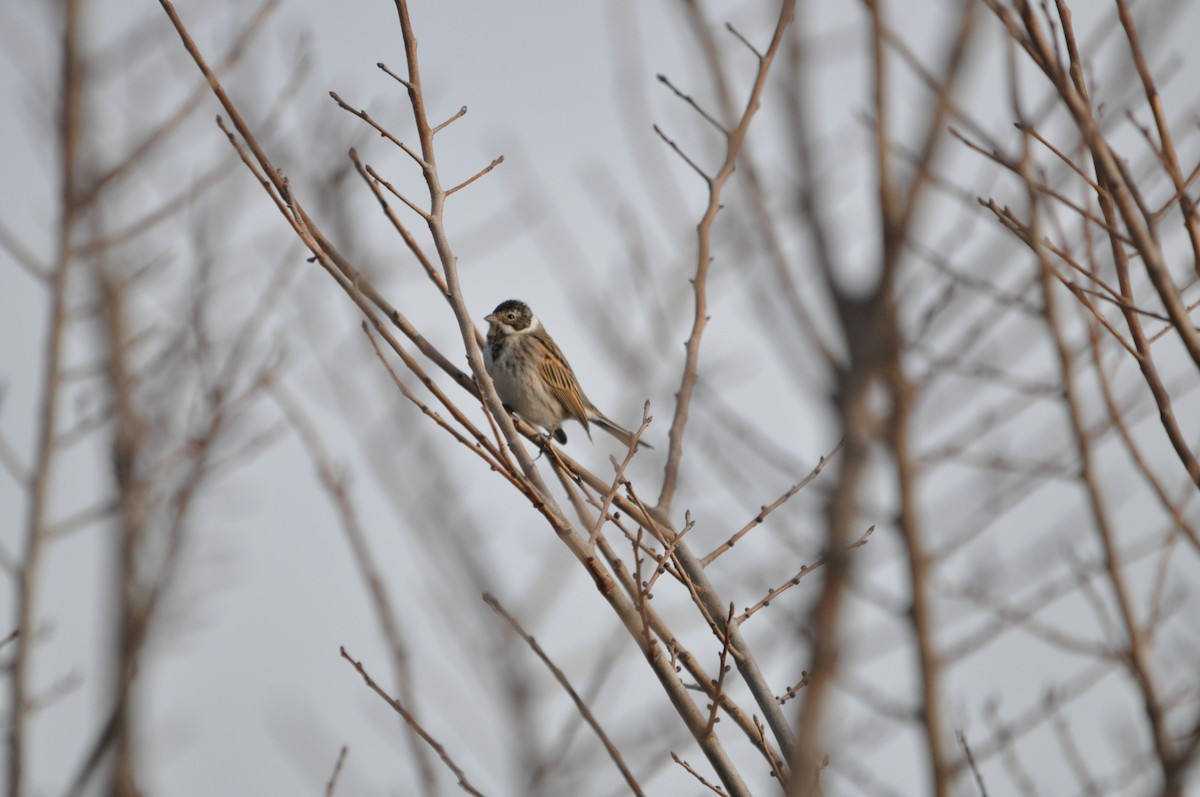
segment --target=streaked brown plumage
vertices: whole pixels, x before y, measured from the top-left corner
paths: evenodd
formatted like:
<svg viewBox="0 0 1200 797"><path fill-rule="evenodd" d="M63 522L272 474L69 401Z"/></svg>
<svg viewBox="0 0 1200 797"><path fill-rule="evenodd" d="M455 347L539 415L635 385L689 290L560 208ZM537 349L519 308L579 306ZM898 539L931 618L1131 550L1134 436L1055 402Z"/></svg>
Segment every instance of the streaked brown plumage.
<svg viewBox="0 0 1200 797"><path fill-rule="evenodd" d="M591 440L589 424L593 423L608 432L628 446L633 444L633 434L604 415L588 400L564 355L526 303L515 300L502 302L485 320L489 323L487 339L488 368L501 400L515 413L531 423L548 430L558 442L565 443L567 438L560 426L565 420L572 419L580 422ZM639 446L653 447L639 440Z"/></svg>

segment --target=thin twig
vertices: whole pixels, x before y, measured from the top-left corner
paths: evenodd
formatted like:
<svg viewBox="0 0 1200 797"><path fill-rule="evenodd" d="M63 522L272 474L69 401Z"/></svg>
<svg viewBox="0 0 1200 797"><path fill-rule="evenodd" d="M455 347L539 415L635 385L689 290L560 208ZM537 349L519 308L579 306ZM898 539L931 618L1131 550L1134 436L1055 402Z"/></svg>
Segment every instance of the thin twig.
<svg viewBox="0 0 1200 797"><path fill-rule="evenodd" d="M981 773L976 762L972 751L962 730L957 730L956 736L969 768L972 773L979 791L979 797L988 797L987 790Z"/></svg>
<svg viewBox="0 0 1200 797"><path fill-rule="evenodd" d="M676 96L684 101L691 107L704 119L725 136L729 136L729 131L714 117L702 108L692 96L684 92L674 85L666 75L660 73L656 76L658 80L669 88Z"/></svg>
<svg viewBox="0 0 1200 797"><path fill-rule="evenodd" d="M0 250L7 252L12 259L38 281L44 284L49 282L51 275L50 270L40 263L37 257L25 247L18 237L6 228L0 220Z"/></svg>
<svg viewBox="0 0 1200 797"><path fill-rule="evenodd" d="M305 449L319 480L335 509L343 533L371 601L381 634L388 646L395 678L402 698L411 705L415 700L413 689L415 685L404 635L385 580L378 569L355 505L347 489L345 477L340 474L323 443L317 427L287 389L276 380L269 385L269 393L280 408ZM426 750L419 746L414 734L408 735L412 754L425 784L433 783L432 763L426 760ZM344 746L337 770L347 750Z"/></svg>
<svg viewBox="0 0 1200 797"><path fill-rule="evenodd" d="M391 182L385 179L369 165L365 165L365 170L376 182L384 187L394 196L402 201L411 210L427 222L430 220L430 213L409 199L393 186Z"/></svg>
<svg viewBox="0 0 1200 797"><path fill-rule="evenodd" d="M504 156L502 155L496 158L488 165L471 177L459 184L445 191L447 197L464 188L470 185L485 175L491 172L495 167L504 162Z"/></svg>
<svg viewBox="0 0 1200 797"><path fill-rule="evenodd" d="M600 533L615 495L623 484L628 484L623 474L638 450L640 440L652 419L649 415L650 403L648 399L644 404L643 422L634 433L630 446L624 459L618 466L613 459L615 473L613 482L609 491L604 495L598 515L589 535L589 545L594 545L597 537Z"/></svg>
<svg viewBox="0 0 1200 797"><path fill-rule="evenodd" d="M460 108L460 110L443 122L433 127L431 133L436 134L466 114L468 110L465 105Z"/></svg>
<svg viewBox="0 0 1200 797"><path fill-rule="evenodd" d="M817 465L802 479L771 504L761 507L759 513L741 529L707 555L701 559L701 564L706 567L723 553L730 549L750 531L757 526L763 523L767 516L786 502L819 476L826 463L834 457L841 449L844 442L844 438L827 454L821 457Z"/></svg>
<svg viewBox="0 0 1200 797"><path fill-rule="evenodd" d="M636 779L625 763L622 754L605 732L594 715L572 685L560 668L556 666L533 636L527 633L516 618L511 615L492 594L484 593L483 598L485 603L508 622L516 633L524 640L543 663L548 667L555 678L567 692L583 719L594 731L610 757L621 773L632 792L640 797L644 794Z"/></svg>
<svg viewBox="0 0 1200 797"><path fill-rule="evenodd" d="M653 129L656 134L682 159L704 180L707 185L712 186L714 178L706 173L699 165L686 154L674 140L667 136L657 124L653 124Z"/></svg>
<svg viewBox="0 0 1200 797"><path fill-rule="evenodd" d="M692 280L695 307L692 328L687 341L685 360L676 402L676 407L669 434L668 454L657 510L661 516L668 516L677 486L678 472L682 458L683 437L691 401L698 378L699 353L703 332L708 322L707 279L711 262L711 229L721 206L721 195L725 185L733 173L751 123L758 109L767 78L786 29L794 17L795 0L783 0L771 41L760 62L741 116L727 136L724 160L716 175L709 177L689 159L655 126L656 132L665 140L705 179L709 189L708 204L696 228L697 245L695 274ZM720 91L726 94L725 81L715 60L712 65L721 83ZM779 730L772 722L772 728L777 734Z"/></svg>
<svg viewBox="0 0 1200 797"><path fill-rule="evenodd" d="M759 50L731 23L727 22L725 26L727 30L745 46L757 59L761 63L766 56Z"/></svg>
<svg viewBox="0 0 1200 797"><path fill-rule="evenodd" d="M725 619L721 651L719 656L717 677L713 683L714 698L709 705L709 717L706 731L709 735L714 732L715 725L719 720L718 713L720 706L720 697L723 693L725 677L729 669L727 661L730 650L731 636L728 629L732 626L735 610L732 601Z"/></svg>
<svg viewBox="0 0 1200 797"><path fill-rule="evenodd" d="M444 296L449 292L441 275L437 272L429 258L413 235L393 211L391 206L380 190L381 183L361 161L356 150L352 147L349 151L349 156L357 172L370 189L394 227L427 274Z"/></svg>
<svg viewBox="0 0 1200 797"><path fill-rule="evenodd" d="M20 456L8 441L2 430L0 430L0 465L18 485L26 485L30 483L31 475L27 467L21 460Z"/></svg>
<svg viewBox="0 0 1200 797"><path fill-rule="evenodd" d="M735 623L740 624L758 611L767 606L785 591L799 584L802 579L817 569L826 564L827 558L823 556L817 559L810 564L803 566L798 573L778 587L769 589L767 595L754 605L745 609L736 619ZM863 534L860 538L847 547L850 550L861 547L868 542L875 529L873 524Z"/></svg>
<svg viewBox="0 0 1200 797"><path fill-rule="evenodd" d="M341 657L350 663L363 679L365 684L399 714L407 724L412 729L432 748L447 767L455 776L459 785L464 791L477 797L485 796L471 785L463 771L449 755L444 746L431 736L409 711L397 700L386 693L370 676L361 662L354 660L343 645L339 649Z"/></svg>
<svg viewBox="0 0 1200 797"><path fill-rule="evenodd" d="M375 65L387 75L391 77L407 89L413 90L413 84L393 71L385 64L380 62L379 62Z"/></svg>
<svg viewBox="0 0 1200 797"><path fill-rule="evenodd" d="M348 746L342 745L331 776L327 783L325 793L325 797L333 797L337 781L341 772L348 753Z"/></svg>
<svg viewBox="0 0 1200 797"><path fill-rule="evenodd" d="M722 795L726 794L720 787L709 782L702 776L685 760L678 756L676 753L672 752L671 756L673 760L682 767L697 780L715 794Z"/></svg>
<svg viewBox="0 0 1200 797"><path fill-rule="evenodd" d="M419 166L423 169L428 167L427 162L407 145L371 117L365 110L353 107L344 101L336 91L329 91L330 97L336 102L339 107L360 118L403 151Z"/></svg>

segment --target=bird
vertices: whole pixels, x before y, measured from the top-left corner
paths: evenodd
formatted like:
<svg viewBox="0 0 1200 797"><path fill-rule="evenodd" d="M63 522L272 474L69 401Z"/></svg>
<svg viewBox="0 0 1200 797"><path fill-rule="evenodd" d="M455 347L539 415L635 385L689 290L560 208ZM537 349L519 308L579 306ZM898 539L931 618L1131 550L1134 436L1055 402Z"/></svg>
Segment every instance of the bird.
<svg viewBox="0 0 1200 797"><path fill-rule="evenodd" d="M594 424L614 436L628 447L634 445L634 434L606 416L587 398L565 356L527 304L518 300L508 300L501 303L484 319L488 324L486 359L488 370L501 401L508 409L529 422L545 429L561 444L567 443L567 437L561 426L565 420L575 420L581 423L591 441L590 424ZM638 447L654 448L639 440Z"/></svg>

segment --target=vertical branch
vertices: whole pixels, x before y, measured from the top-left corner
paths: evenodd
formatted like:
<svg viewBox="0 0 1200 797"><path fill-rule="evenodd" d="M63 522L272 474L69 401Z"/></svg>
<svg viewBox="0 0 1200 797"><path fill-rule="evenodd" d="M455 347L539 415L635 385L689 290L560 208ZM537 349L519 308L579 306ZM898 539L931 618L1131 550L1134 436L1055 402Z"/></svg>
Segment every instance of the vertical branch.
<svg viewBox="0 0 1200 797"><path fill-rule="evenodd" d="M855 423L865 415L866 386L855 384L843 384L838 394L844 398L838 402L839 420L846 432L844 450L836 483L827 511L829 530L824 556L826 563L821 592L809 616L808 626L813 640L802 704L795 733L795 743L789 752L789 762L793 773L788 794L797 797L821 793L818 781L824 758L822 718L833 682L839 650L841 608L850 572L850 552L841 541L850 539L858 519L858 491L868 463L870 442L862 425Z"/></svg>
<svg viewBox="0 0 1200 797"><path fill-rule="evenodd" d="M408 92L421 148L420 166L428 188L430 204L425 218L445 275L449 301L457 321L472 375L486 407L496 421L523 472L537 491L539 499L556 519L561 536L570 526L521 443L510 415L504 408L488 374L478 342L475 326L465 302L457 268L457 262L444 225L444 210L447 193L442 187L436 166L433 129L429 124L424 102L417 50L418 44L411 22L407 0L396 0L407 65L407 79L401 79Z"/></svg>
<svg viewBox="0 0 1200 797"><path fill-rule="evenodd" d="M758 70L743 112L735 127L727 133L724 161L715 175L708 179L708 203L696 228L697 253L695 274L693 278L694 314L692 329L686 344L685 362L679 390L676 395L676 408L669 432L669 444L662 488L655 513L662 519L668 518L677 486L678 474L683 452L683 438L690 405L698 377L698 363L702 336L708 322L707 305L707 278L711 261L711 228L721 207L721 195L724 187L733 173L751 123L759 107L766 80L787 27L794 18L795 0L783 0L772 39L766 51L758 56ZM711 65L719 74L719 64L715 62Z"/></svg>
<svg viewBox="0 0 1200 797"><path fill-rule="evenodd" d="M1029 211L1029 244L1037 260L1046 325L1057 353L1063 388L1063 398L1079 460L1079 479L1086 495L1093 524L1103 552L1103 565L1108 584L1113 594L1128 646L1124 652L1124 658L1137 687L1162 778L1165 797L1175 797L1181 793L1182 773L1176 766L1176 758L1165 721L1164 711L1149 659L1148 636L1139 624L1116 543L1116 534L1105 505L1093 453L1091 434L1082 415L1081 403L1071 351L1065 339L1055 291L1054 271L1042 243L1039 194L1031 171L1029 133L1022 134L1023 150L1022 173L1026 186ZM1020 120L1025 121L1018 105L1015 109ZM1098 167L1098 176L1105 176Z"/></svg>
<svg viewBox="0 0 1200 797"><path fill-rule="evenodd" d="M144 425L135 408L132 393L134 379L128 368L127 354L126 311L122 286L108 272L102 260L96 264L96 278L107 352L107 375L114 408L114 430L111 445L111 461L117 497L115 584L118 595L113 657L114 664L112 693L115 697L111 726L114 757L111 773L111 794L120 797L135 797L138 793L135 767L132 686L145 633L144 623L149 619L143 614L138 595L138 553L146 534L144 498L140 460L145 438ZM95 209L93 219L98 218L100 210Z"/></svg>
<svg viewBox="0 0 1200 797"><path fill-rule="evenodd" d="M941 661L936 645L931 586L930 557L925 548L918 492L919 464L914 460L909 434L917 398L917 388L905 375L903 358L904 336L894 297L894 276L917 216L924 188L930 181L932 161L944 136L943 126L973 30L974 4L961 4L958 25L947 52L946 62L934 87L935 97L915 175L902 196L893 182L889 160L891 145L887 111L888 89L884 45L889 33L881 12L882 0L868 0L872 20L873 54L875 66L876 143L883 244L879 319L886 326L878 331L884 351L883 376L891 401L891 415L883 438L895 466L899 495L898 527L903 543L911 596L910 619L921 687L919 715L924 729L924 741L933 794L942 797L949 795L954 780L949 765L941 699Z"/></svg>
<svg viewBox="0 0 1200 797"><path fill-rule="evenodd" d="M886 441L894 459L899 491L898 527L904 543L903 548L908 569L911 604L909 614L918 661L921 705L919 715L925 731L925 749L929 770L933 783L932 793L941 797L949 795L953 780L947 757L940 684L941 658L937 651L935 636L936 626L930 594L933 584L930 563L931 558L925 547L919 507L918 482L919 468L913 457L909 434L917 392L903 372L901 361L898 357L886 371L893 403L893 412Z"/></svg>
<svg viewBox="0 0 1200 797"><path fill-rule="evenodd" d="M408 70L407 79L402 81L407 88L421 145L420 165L429 191L430 204L425 218L445 275L449 302L454 312L473 376L487 410L493 415L524 474L536 491L539 509L550 522L556 533L593 579L600 591L638 644L680 716L731 794L749 794L739 772L717 738L704 733L706 720L679 679L672 662L664 655L660 646L643 637L641 618L637 609L615 586L611 576L594 557L586 539L577 534L562 512L520 441L512 419L500 400L485 366L473 322L465 303L454 254L444 224L445 192L437 175L434 147L434 131L429 125L424 105L417 53L417 43L410 19L407 0L395 0L404 42ZM765 78L763 69L736 141L740 146ZM777 45L790 14L784 13L773 45ZM784 0L785 11L794 5L794 0ZM733 161L729 159L728 168L732 173ZM711 215L716 213L715 199Z"/></svg>
<svg viewBox="0 0 1200 797"><path fill-rule="evenodd" d="M821 590L807 619L813 646L804 678L805 687L797 719L794 744L785 750L792 773L787 794L798 797L821 793L819 777L824 757L820 725L837 658L839 621L843 594L849 574L848 553L836 542L850 538L857 519L857 490L866 467L869 452L865 424L855 423L857 398L850 379L851 363L837 369L838 382L833 402L844 437L844 449L826 512L828 528L824 554L826 565ZM857 332L856 322L846 319L847 309L834 275L839 269L836 250L821 213L824 206L818 184L814 133L810 128L810 116L804 92L806 42L794 28L790 52L790 72L796 76L787 94L789 122L792 126L798 164L802 175L797 191L801 215L806 223L818 272L839 316L844 334Z"/></svg>
<svg viewBox="0 0 1200 797"><path fill-rule="evenodd" d="M1158 237L1155 219L1142 211L1135 196L1135 189L1122 168L1120 158L1106 140L1094 115L1083 82L1083 67L1079 59L1070 25L1070 15L1064 3L1059 0L1058 6L1064 37L1071 55L1070 75L1064 71L1057 56L1055 45L1027 6L1022 2L1024 33L997 0L983 0L1005 23L1014 39L1022 45L1048 78L1071 116L1092 157L1098 181L1108 182L1110 198L1126 229L1134 247L1140 255L1148 277L1184 347L1195 364L1200 367L1200 333L1192 321L1179 289L1172 277Z"/></svg>
<svg viewBox="0 0 1200 797"><path fill-rule="evenodd" d="M1132 676L1138 688L1165 788L1164 795L1178 795L1182 786L1179 773L1174 766L1175 756L1165 724L1164 712L1149 660L1148 637L1138 622L1117 547L1116 536L1104 504L1091 448L1090 434L1081 415L1079 393L1068 347L1063 339L1051 274L1051 269L1039 247L1039 265L1043 272L1042 291L1046 307L1046 322L1058 351L1065 395L1064 399L1080 461L1080 478L1086 493L1093 523L1103 551L1103 562L1109 586L1115 599L1128 646L1124 653Z"/></svg>
<svg viewBox="0 0 1200 797"><path fill-rule="evenodd" d="M819 792L818 778L824 760L822 719L837 666L843 597L849 576L851 539L859 520L859 495L874 441L879 438L891 454L899 491L898 529L903 541L912 601L909 613L921 680L921 720L933 794L949 795L953 776L948 763L940 697L940 661L934 641L934 620L929 592L929 556L924 547L918 495L919 466L913 456L909 433L918 392L904 371L905 336L895 293L897 273L932 176L932 165L944 136L944 121L952 107L952 95L960 75L973 28L972 6L963 3L939 78L930 80L934 96L913 178L901 186L892 167L893 141L888 103L893 91L888 79L886 42L895 37L889 32L881 0L864 0L870 15L875 164L880 243L878 280L871 293L860 299L839 288L832 253L818 214L811 173L813 164L797 91L792 93L800 161L810 176L801 193L801 207L810 224L821 273L834 301L848 353L848 362L841 368L834 400L846 442L839 479L829 505L825 579L811 616L813 647L792 761L796 771L790 794ZM887 418L881 418L871 409L870 393L882 387L891 403Z"/></svg>
<svg viewBox="0 0 1200 797"><path fill-rule="evenodd" d="M60 104L58 121L59 177L59 213L56 258L48 281L49 305L36 447L25 527L24 550L17 569L15 602L17 633L11 671L7 744L8 796L19 797L23 792L23 768L29 705L29 680L36 619L35 596L46 531L46 518L56 453L57 416L65 342L67 277L73 260L72 241L79 214L78 194L79 148L84 115L83 100L84 67L81 55L81 0L63 0Z"/></svg>
<svg viewBox="0 0 1200 797"><path fill-rule="evenodd" d="M1181 211L1182 221L1186 229L1193 254L1193 271L1200 277L1200 226L1197 222L1196 204L1189 195L1187 182L1182 173L1173 139L1165 117L1162 100L1148 67L1127 0L1116 0L1119 19L1125 31L1132 59L1136 67L1143 86L1143 91L1151 110L1159 137L1161 165L1171 179L1177 193ZM1058 0L1061 8L1063 0Z"/></svg>
<svg viewBox="0 0 1200 797"><path fill-rule="evenodd" d="M901 252L901 212L900 199L894 183L889 161L891 144L884 26L881 9L884 0L864 0L871 16L871 45L873 104L875 116L875 159L877 190L882 238L882 267L879 294L888 292Z"/></svg>
<svg viewBox="0 0 1200 797"><path fill-rule="evenodd" d="M1200 487L1200 465L1175 416L1172 398L1155 365L1149 339L1144 330L1141 317L1133 303L1134 295L1130 267L1130 257L1120 238L1114 234L1109 234L1110 249L1116 269L1121 295L1126 301L1119 304L1136 350L1138 366L1159 410L1160 422L1177 455L1194 484ZM1106 225L1112 230L1118 230L1119 219L1113 197L1119 190L1093 153L1093 163L1098 187L1097 200ZM1131 41L1144 88L1160 125L1160 136L1170 136L1161 117L1160 100L1151 77L1145 69L1132 20L1127 19L1128 9L1120 2L1123 24ZM1087 99L1087 88L1083 81L1068 12L1060 4L1059 9L1067 42L1071 46L1072 68L1077 90ZM1185 192L1181 198L1190 235L1194 227L1194 208L1189 207Z"/></svg>
<svg viewBox="0 0 1200 797"><path fill-rule="evenodd" d="M865 0L872 17L873 106L875 114L875 160L881 234L880 278L872 293L861 300L847 295L837 284L829 257L820 257L823 276L833 297L849 354L848 361L839 371L834 401L846 444L838 479L827 509L828 530L825 554L826 566L821 592L810 614L812 649L791 763L794 773L789 795L821 794L819 779L824 762L824 717L840 654L841 612L850 572L850 556L847 544L859 520L859 493L870 457L870 449L878 426L868 399L878 379L881 363L890 365L892 371L899 372L899 342L895 303L889 292L898 259L900 209L889 166L889 136L885 71L884 32L878 1ZM803 203L821 250L828 246L819 234L822 228L811 199ZM799 146L806 169L811 167L803 141Z"/></svg>

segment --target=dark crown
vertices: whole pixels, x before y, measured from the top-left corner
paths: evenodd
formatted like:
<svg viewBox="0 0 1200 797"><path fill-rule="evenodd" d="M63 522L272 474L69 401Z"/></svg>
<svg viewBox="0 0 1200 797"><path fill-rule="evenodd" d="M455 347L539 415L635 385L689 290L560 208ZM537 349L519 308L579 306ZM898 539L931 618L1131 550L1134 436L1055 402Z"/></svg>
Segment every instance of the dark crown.
<svg viewBox="0 0 1200 797"><path fill-rule="evenodd" d="M504 320L510 326L515 329L523 329L528 326L532 318L532 313L527 304L518 300L506 300L496 307L492 315ZM510 313L513 317L511 320L507 317Z"/></svg>

